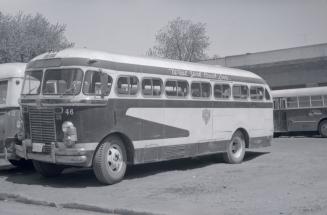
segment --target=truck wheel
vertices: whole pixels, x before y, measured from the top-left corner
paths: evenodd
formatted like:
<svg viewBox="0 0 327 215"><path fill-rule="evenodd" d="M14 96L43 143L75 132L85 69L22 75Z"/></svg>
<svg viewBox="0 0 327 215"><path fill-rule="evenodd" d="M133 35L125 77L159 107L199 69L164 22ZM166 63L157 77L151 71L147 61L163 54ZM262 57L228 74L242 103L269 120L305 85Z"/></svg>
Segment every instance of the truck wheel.
<svg viewBox="0 0 327 215"><path fill-rule="evenodd" d="M240 131L236 131L233 135L230 142L226 145L226 151L223 156L226 163L234 164L241 163L243 160L245 153L245 139L243 133Z"/></svg>
<svg viewBox="0 0 327 215"><path fill-rule="evenodd" d="M23 159L15 160L9 159L8 161L14 166L21 168L28 169L32 168L33 166L33 164L31 160L27 160Z"/></svg>
<svg viewBox="0 0 327 215"><path fill-rule="evenodd" d="M55 177L60 175L64 169L64 167L63 166L50 163L47 163L33 160L33 164L36 171L42 175L42 176L50 178L51 177Z"/></svg>
<svg viewBox="0 0 327 215"><path fill-rule="evenodd" d="M96 177L101 183L106 184L113 184L118 182L122 180L125 174L126 170L127 156L126 152L125 147L121 139L115 136L111 136L106 139L101 143L96 152L93 161L93 170Z"/></svg>
<svg viewBox="0 0 327 215"><path fill-rule="evenodd" d="M327 136L327 120L322 120L324 121L320 122L319 127L319 133L322 137L326 138Z"/></svg>

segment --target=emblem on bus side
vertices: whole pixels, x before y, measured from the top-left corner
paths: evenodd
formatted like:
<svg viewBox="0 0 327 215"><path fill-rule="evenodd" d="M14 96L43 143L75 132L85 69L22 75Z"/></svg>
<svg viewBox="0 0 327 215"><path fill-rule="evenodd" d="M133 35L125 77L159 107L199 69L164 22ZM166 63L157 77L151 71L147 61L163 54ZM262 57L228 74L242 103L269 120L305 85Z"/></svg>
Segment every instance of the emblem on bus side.
<svg viewBox="0 0 327 215"><path fill-rule="evenodd" d="M207 125L210 119L211 115L211 114L209 109L203 109L202 114L202 118L204 121L206 125Z"/></svg>

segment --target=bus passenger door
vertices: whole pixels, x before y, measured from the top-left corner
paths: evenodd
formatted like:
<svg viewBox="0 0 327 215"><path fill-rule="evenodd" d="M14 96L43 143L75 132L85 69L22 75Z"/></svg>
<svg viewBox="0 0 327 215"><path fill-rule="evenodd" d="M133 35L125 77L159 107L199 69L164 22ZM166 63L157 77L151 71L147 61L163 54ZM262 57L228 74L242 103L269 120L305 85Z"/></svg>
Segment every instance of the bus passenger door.
<svg viewBox="0 0 327 215"><path fill-rule="evenodd" d="M288 131L287 124L287 120L286 105L286 101L284 98L280 98L277 100L275 100L274 121L274 131L277 132L286 132Z"/></svg>

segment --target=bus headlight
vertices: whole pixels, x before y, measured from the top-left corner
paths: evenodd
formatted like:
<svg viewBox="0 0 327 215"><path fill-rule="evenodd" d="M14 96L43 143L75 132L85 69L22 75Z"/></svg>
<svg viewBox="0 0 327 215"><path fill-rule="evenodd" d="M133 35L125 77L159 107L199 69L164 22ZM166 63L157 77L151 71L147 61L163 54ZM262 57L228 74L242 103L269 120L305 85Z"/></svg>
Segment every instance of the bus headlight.
<svg viewBox="0 0 327 215"><path fill-rule="evenodd" d="M76 128L73 123L69 121L65 121L62 125L62 130L64 134L64 138L63 140L64 142L67 147L71 147L76 143L77 139L77 133Z"/></svg>

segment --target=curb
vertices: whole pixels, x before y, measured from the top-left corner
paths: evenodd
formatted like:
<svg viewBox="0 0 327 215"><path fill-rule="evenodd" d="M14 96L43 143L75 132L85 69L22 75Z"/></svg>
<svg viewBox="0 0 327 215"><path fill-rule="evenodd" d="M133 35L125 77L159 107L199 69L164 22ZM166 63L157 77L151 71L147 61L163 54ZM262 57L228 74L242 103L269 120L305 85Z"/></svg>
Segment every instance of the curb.
<svg viewBox="0 0 327 215"><path fill-rule="evenodd" d="M75 203L62 203L56 204L58 203L44 201L40 200L35 200L24 197L18 194L0 193L0 201L10 201L19 203L28 204L39 206L52 207L56 208L73 209L87 211L101 213L109 214L130 215L159 215L157 214L146 212L140 212L132 210L115 208L116 209L112 209L95 206L91 205Z"/></svg>

